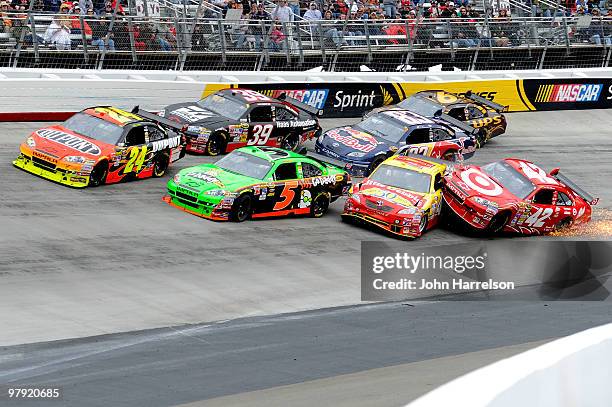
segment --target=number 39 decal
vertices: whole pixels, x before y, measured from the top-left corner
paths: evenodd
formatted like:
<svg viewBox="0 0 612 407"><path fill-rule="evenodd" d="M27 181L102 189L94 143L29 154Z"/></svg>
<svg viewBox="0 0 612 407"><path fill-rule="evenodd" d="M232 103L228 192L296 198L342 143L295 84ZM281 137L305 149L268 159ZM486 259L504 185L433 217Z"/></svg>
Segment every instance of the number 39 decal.
<svg viewBox="0 0 612 407"><path fill-rule="evenodd" d="M251 138L247 141L247 145L264 145L267 143L270 136L273 128L273 124L259 125L259 124L254 126L253 131L253 138Z"/></svg>

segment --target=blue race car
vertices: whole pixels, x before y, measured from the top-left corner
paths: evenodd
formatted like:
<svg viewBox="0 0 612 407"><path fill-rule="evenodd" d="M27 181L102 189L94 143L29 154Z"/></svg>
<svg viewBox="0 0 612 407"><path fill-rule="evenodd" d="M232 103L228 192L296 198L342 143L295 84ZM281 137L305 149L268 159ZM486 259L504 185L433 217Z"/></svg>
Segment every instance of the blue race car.
<svg viewBox="0 0 612 407"><path fill-rule="evenodd" d="M331 129L318 137L315 144L315 155L324 156L323 160L330 161L344 168L354 176L367 176L383 161L400 149L416 154L449 160L454 160L456 155L460 154L465 158L471 157L476 149L476 129L448 116L443 114L438 117L428 118L406 110L391 110L373 114L355 125Z"/></svg>

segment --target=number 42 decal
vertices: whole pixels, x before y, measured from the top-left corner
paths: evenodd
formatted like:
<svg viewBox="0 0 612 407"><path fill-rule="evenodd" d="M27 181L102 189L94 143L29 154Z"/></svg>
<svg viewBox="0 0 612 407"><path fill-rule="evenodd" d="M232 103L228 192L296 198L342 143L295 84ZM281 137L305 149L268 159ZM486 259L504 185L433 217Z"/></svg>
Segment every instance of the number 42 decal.
<svg viewBox="0 0 612 407"><path fill-rule="evenodd" d="M553 209L549 208L537 208L535 212L528 217L523 223L529 226L536 227L540 227L544 226L544 221L550 217L553 213Z"/></svg>
<svg viewBox="0 0 612 407"><path fill-rule="evenodd" d="M272 124L261 125L259 124L254 126L253 131L253 138L247 141L247 145L265 145L270 137L273 128Z"/></svg>

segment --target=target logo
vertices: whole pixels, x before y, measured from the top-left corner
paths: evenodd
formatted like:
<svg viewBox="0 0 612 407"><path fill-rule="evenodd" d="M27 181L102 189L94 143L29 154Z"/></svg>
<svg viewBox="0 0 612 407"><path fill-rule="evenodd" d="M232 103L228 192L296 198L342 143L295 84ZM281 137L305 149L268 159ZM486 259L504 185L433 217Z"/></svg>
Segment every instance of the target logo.
<svg viewBox="0 0 612 407"><path fill-rule="evenodd" d="M479 192L485 195L492 196L500 196L504 190L489 177L475 168L469 168L461 173L461 178L469 188Z"/></svg>

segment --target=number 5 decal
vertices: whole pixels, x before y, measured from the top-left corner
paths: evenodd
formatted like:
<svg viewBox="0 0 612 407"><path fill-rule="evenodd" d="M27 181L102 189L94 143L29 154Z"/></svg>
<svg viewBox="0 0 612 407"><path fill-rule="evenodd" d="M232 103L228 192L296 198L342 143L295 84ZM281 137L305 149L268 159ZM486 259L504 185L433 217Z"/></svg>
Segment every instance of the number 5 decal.
<svg viewBox="0 0 612 407"><path fill-rule="evenodd" d="M296 191L295 190L298 186L298 181L289 181L285 183L285 184L280 196L283 200L275 203L273 210L282 210L288 207L294 200Z"/></svg>
<svg viewBox="0 0 612 407"><path fill-rule="evenodd" d="M259 125L259 124L254 126L253 131L253 138L247 141L247 145L265 145L267 142L271 134L273 128L273 124Z"/></svg>

